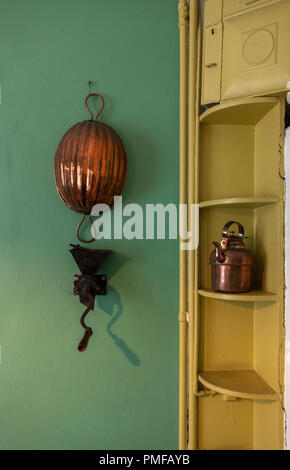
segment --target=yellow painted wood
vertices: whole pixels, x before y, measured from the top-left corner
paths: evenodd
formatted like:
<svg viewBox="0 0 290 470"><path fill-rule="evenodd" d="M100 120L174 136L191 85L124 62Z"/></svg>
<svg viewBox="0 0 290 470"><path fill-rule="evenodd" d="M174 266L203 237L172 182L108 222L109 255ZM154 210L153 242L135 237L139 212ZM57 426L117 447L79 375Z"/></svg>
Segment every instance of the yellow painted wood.
<svg viewBox="0 0 290 470"><path fill-rule="evenodd" d="M290 11L290 0L223 0L222 15L221 11L221 1L215 0L206 0L203 38L204 48L202 98L202 104L216 103L220 101L226 101L241 97L247 97L278 94L285 95L290 86L290 59L287 46L290 39L289 19ZM206 56L211 53L213 42L220 51L218 65L207 69L206 64ZM210 34L210 28L216 28L211 38Z"/></svg>
<svg viewBox="0 0 290 470"><path fill-rule="evenodd" d="M204 370L221 370L226 369L230 370L253 369L253 303L249 302L226 302L220 301L206 297L199 296L200 300L200 332L199 371Z"/></svg>
<svg viewBox="0 0 290 470"><path fill-rule="evenodd" d="M243 404L246 400L231 402L205 397L199 399L199 448L210 449L283 449L283 340L283 291L284 287L283 266L283 246L284 234L283 219L284 201L283 132L284 120L283 116L284 104L281 99L271 98L240 99L212 107L201 116L200 123L199 179L200 227L199 270L200 324L199 355L199 371L254 370L277 394L275 402L262 400L248 402L247 406ZM246 246L254 251L255 260L254 292L243 294L224 294L212 292L209 256L213 248L212 241L221 239L222 226L229 220L238 220L243 224L247 237Z"/></svg>
<svg viewBox="0 0 290 470"><path fill-rule="evenodd" d="M188 83L188 56L187 52L188 20L188 6L186 0L180 0L178 5L180 37L180 127L179 150L179 200L180 204L186 204L187 200L187 167L188 163L187 159L188 119L188 109L187 105L188 97L187 93ZM187 449L187 329L187 256L186 252L181 249L182 240L180 240L179 259L179 449L183 450Z"/></svg>
<svg viewBox="0 0 290 470"><path fill-rule="evenodd" d="M199 295L217 300L247 302L274 302L278 300L278 295L273 293L266 292L261 290L253 290L248 293L225 293L213 291L212 289L199 289L198 291Z"/></svg>
<svg viewBox="0 0 290 470"><path fill-rule="evenodd" d="M207 201L200 202L199 205L200 209L214 207L221 208L225 208L229 206L232 208L240 208L251 209L261 207L265 205L274 204L279 202L279 197L244 197L242 198L235 198L219 199Z"/></svg>
<svg viewBox="0 0 290 470"><path fill-rule="evenodd" d="M279 197L277 190L277 177L274 171L274 163L278 160L272 159L273 151L277 154L277 132L267 134L267 142L264 147L265 156L256 150L256 139L258 145L265 135L265 131L269 132L269 121L273 120L273 116L277 116L277 111L280 101L276 98L256 98L254 99L246 99L243 107L243 100L237 100L231 103L226 103L212 108L204 113L201 118L200 173L200 185L201 189L199 197L200 201L239 197ZM263 175L262 181L266 174L272 175L268 184L263 185L263 190L259 188L255 191L255 184L259 182L256 176L258 173ZM259 173L255 171L255 164L260 162L265 165L259 169ZM275 178L276 183L270 182L271 178ZM236 178L229 175L240 175ZM275 126L279 133L279 127ZM219 155L215 159L213 155Z"/></svg>
<svg viewBox="0 0 290 470"><path fill-rule="evenodd" d="M264 403L263 401L255 401L253 404L253 448L256 450L280 450L284 449L283 431L280 427L284 425L283 419L280 417L284 415L281 409L281 404L280 399L273 402ZM268 431L271 430L271 433Z"/></svg>
<svg viewBox="0 0 290 470"><path fill-rule="evenodd" d="M284 444L284 415L283 411L284 391L284 359L285 355L284 346L285 342L284 331L284 290L285 286L284 275L284 182L283 178L284 172L284 101L279 107L274 109L260 121L256 129L256 172L255 185L257 194L261 194L266 187L271 187L274 193L280 194L281 203L276 206L263 207L257 210L254 227L255 235L255 250L259 252L258 262L263 272L264 289L279 293L279 303L265 305L263 309L255 308L254 317L254 333L253 354L254 368L275 390L279 391L279 401L261 410L260 404L254 403L254 446L258 449L282 449ZM271 138L264 139L270 133ZM276 125L280 121L280 126Z"/></svg>
<svg viewBox="0 0 290 470"><path fill-rule="evenodd" d="M188 449L283 449L283 385L284 351L283 317L284 313L283 294L284 287L283 254L284 232L283 218L284 212L283 150L284 106L282 97L289 84L281 82L290 61L285 45L289 41L279 41L276 58L278 64L271 64L274 56L271 52L263 67L251 68L251 81L248 73L241 73L241 39L248 39L257 22L269 17L263 15L268 5L280 4L277 11L273 6L271 22L263 23L275 39L275 13L282 38L289 35L289 27L285 34L286 17L280 21L279 11L285 10L285 1L249 0L230 0L232 7L238 6L238 10L228 11L229 1L224 0L224 23L226 43L222 45L220 0L206 0L203 69L212 73L202 75L203 101L209 98L216 102L222 85L223 102L208 109L197 120L199 105L199 52L196 16L197 1L191 0L190 9L194 13L190 20L189 46L188 147L188 203L200 203L200 244L199 249L188 253L188 309L189 317L188 340L189 393L188 412L189 438ZM213 240L220 240L222 226L229 220L237 220L243 224L247 235L246 246L253 250L255 257L255 271L253 291L246 294L221 294L211 292L209 256ZM211 397L198 395L199 377L206 373L217 374L214 381L212 375L208 383L214 393L213 387L220 387L217 396ZM221 52L224 71L230 77L228 84L219 78L219 56ZM235 50L238 43L239 47L232 60L233 69L225 61L226 54ZM267 94L278 93L277 97L239 98L243 96L262 95L267 89ZM186 373L183 362L182 388L184 393ZM244 397L235 401L224 401L221 396L233 398ZM230 44L228 30L233 38L239 35L239 39ZM242 16L247 19L246 28L241 30ZM180 318L184 323L185 315L181 311ZM184 358L186 337L182 349ZM184 107L186 94L182 93ZM221 46L227 50L223 55ZM183 425L183 443L185 433Z"/></svg>
<svg viewBox="0 0 290 470"><path fill-rule="evenodd" d="M255 370L221 370L219 371L204 371L200 372L199 377L200 382L206 387L223 395L252 400L277 400L278 397L276 392L259 376Z"/></svg>
<svg viewBox="0 0 290 470"><path fill-rule="evenodd" d="M200 162L200 186L199 201L241 197L254 197L254 148L255 130L253 126L239 125L206 125L201 125ZM239 177L233 177L236 173Z"/></svg>
<svg viewBox="0 0 290 470"><path fill-rule="evenodd" d="M290 0L273 0L262 2L260 7L250 8L250 4L243 6L240 2L241 11L236 13L232 16L225 17L223 23L223 50L221 92L221 100L225 101L234 99L243 96L253 96L259 94L267 95L278 90L284 90L290 80L290 58L288 48L290 37L289 19L290 15ZM229 4L233 4L236 0L228 0L225 4L225 13Z"/></svg>
<svg viewBox="0 0 290 470"><path fill-rule="evenodd" d="M210 108L200 115L200 122L204 124L243 125L256 125L279 101L279 99L274 97L260 97L256 98L238 99L229 102L225 102Z"/></svg>
<svg viewBox="0 0 290 470"><path fill-rule="evenodd" d="M188 99L189 107L189 128L188 151L189 155L188 164L188 205L197 203L197 190L198 160L196 157L199 151L199 83L200 45L201 31L199 13L199 0L190 0L189 47L189 95ZM197 280L196 258L197 254L195 249L188 250L188 315L189 319L188 336L189 347L188 348L188 362L189 388L196 391L198 387L197 372L197 357L198 331L199 315L195 287ZM189 395L188 406L188 450L194 450L198 448L198 400L196 395L193 393ZM196 221L191 219L191 211L189 211L189 229Z"/></svg>
<svg viewBox="0 0 290 470"><path fill-rule="evenodd" d="M224 6L223 13L225 17L251 9L264 4L271 1L272 0L224 0Z"/></svg>
<svg viewBox="0 0 290 470"><path fill-rule="evenodd" d="M202 71L202 92L201 103L203 104L211 102L220 102L221 86L222 56L222 40L223 34L222 23L206 28L204 32L203 62Z"/></svg>
<svg viewBox="0 0 290 470"><path fill-rule="evenodd" d="M223 0L205 0L204 5L204 26L211 26L220 23L222 20L222 18Z"/></svg>
<svg viewBox="0 0 290 470"><path fill-rule="evenodd" d="M253 426L247 423L253 423L253 402L249 400L224 401L221 394L211 397L199 398L199 450L253 450Z"/></svg>

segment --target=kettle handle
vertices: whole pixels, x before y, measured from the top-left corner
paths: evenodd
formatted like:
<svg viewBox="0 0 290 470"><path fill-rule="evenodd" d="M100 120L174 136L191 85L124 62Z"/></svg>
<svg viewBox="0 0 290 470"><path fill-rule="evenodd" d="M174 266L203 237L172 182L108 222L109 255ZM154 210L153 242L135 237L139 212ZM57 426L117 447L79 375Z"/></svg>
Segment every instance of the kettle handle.
<svg viewBox="0 0 290 470"><path fill-rule="evenodd" d="M243 238L244 234L244 229L242 225L238 222L234 221L228 221L223 228L222 232L222 236L223 238L227 238L228 236L228 231L232 224L237 224L239 231L239 237L242 238Z"/></svg>

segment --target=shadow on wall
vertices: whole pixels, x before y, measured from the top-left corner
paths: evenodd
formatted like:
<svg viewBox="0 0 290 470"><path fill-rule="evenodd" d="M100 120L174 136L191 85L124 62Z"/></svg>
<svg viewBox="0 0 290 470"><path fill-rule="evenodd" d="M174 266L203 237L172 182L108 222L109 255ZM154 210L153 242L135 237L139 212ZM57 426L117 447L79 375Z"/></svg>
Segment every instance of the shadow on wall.
<svg viewBox="0 0 290 470"><path fill-rule="evenodd" d="M106 329L108 334L112 339L116 345L123 353L128 361L135 367L140 366L141 361L137 354L133 351L130 348L124 339L112 331L112 326L116 323L123 313L123 306L120 294L112 285L108 284L107 289L107 296L97 296L98 307L103 311L112 317L107 325ZM106 273L108 281L116 274L130 258L115 252L109 257L109 262L104 270Z"/></svg>

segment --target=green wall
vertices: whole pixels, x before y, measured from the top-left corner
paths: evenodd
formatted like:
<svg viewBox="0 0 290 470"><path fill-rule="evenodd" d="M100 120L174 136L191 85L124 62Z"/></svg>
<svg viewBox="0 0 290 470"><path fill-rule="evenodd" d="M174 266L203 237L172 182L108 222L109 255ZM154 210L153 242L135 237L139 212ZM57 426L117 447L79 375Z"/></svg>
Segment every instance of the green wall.
<svg viewBox="0 0 290 470"><path fill-rule="evenodd" d="M111 248L114 253L102 270L109 275L109 295L100 299L87 321L95 332L86 353L79 353L76 348L82 332L79 320L83 308L72 294L72 277L78 271L68 250L70 242L76 243L75 229L80 217L61 202L55 188L53 176L53 159L57 144L66 130L76 122L89 117L82 103L88 91L88 79L96 82L92 90L102 92L106 102L103 120L114 127L123 138L128 154L129 170L123 203L178 202L178 47L177 0L48 0L2 0L0 20L0 81L2 94L0 108L0 193L2 205L0 234L1 296L0 331L1 353L0 378L0 449L164 449L177 447L178 395L177 359L178 355L178 241L143 240L94 242L90 248Z"/></svg>

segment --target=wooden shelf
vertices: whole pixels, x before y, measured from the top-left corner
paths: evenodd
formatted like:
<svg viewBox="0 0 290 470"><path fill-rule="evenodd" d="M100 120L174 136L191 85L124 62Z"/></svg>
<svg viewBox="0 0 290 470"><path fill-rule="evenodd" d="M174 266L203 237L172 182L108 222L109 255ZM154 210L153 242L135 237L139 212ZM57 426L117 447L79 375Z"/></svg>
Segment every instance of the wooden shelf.
<svg viewBox="0 0 290 470"><path fill-rule="evenodd" d="M243 197L241 198L230 198L213 200L200 202L199 205L200 209L214 207L221 208L225 208L231 206L231 208L240 208L253 209L267 205L274 204L279 202L279 197Z"/></svg>
<svg viewBox="0 0 290 470"><path fill-rule="evenodd" d="M224 103L207 109L200 117L200 122L203 124L212 124L235 125L256 125L273 107L279 103L279 100L273 97L264 97L260 98L240 99Z"/></svg>
<svg viewBox="0 0 290 470"><path fill-rule="evenodd" d="M247 293L227 293L217 292L211 289L201 289L197 291L201 296L215 299L220 300L234 301L269 302L274 302L278 300L277 294L272 293L260 290L253 290Z"/></svg>
<svg viewBox="0 0 290 470"><path fill-rule="evenodd" d="M253 370L233 370L231 371L204 371L199 373L199 381L207 388L223 395L228 396L253 400L267 400L272 401L278 399L277 393Z"/></svg>

